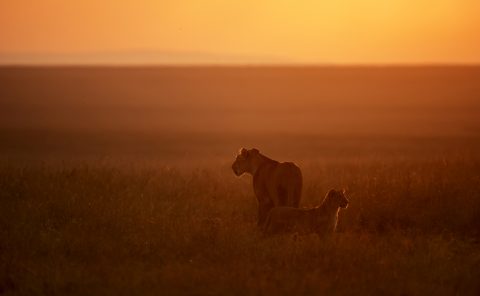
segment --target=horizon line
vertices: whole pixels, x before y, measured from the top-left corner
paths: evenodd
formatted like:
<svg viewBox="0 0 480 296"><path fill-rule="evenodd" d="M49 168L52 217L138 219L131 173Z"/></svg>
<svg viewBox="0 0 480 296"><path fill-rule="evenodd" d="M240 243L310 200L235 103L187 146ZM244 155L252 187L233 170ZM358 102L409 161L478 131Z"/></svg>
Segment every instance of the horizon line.
<svg viewBox="0 0 480 296"><path fill-rule="evenodd" d="M93 68L97 67L116 68L158 67L171 68L193 68L236 67L254 68L259 67L297 67L302 68L315 67L376 67L380 68L385 67L480 67L480 62L474 62L470 63L462 62L435 62L403 63L398 62L380 63L294 63L278 63L264 62L242 63L200 63L202 62L194 63L139 63L141 62L133 63L74 63L76 62L68 63L0 63L0 68L6 68L10 67L15 68L40 68L44 67L55 68L66 68L70 67L81 68Z"/></svg>

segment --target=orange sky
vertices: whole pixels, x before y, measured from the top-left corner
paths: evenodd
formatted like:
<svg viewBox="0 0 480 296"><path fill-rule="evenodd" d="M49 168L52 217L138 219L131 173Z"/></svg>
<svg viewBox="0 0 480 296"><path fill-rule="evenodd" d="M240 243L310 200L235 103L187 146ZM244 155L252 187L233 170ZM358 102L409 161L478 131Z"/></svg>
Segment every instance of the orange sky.
<svg viewBox="0 0 480 296"><path fill-rule="evenodd" d="M159 0L155 1L111 0L86 0L82 1L48 0L29 1L21 0L0 0L0 50L1 62L28 60L36 55L38 59L46 59L61 55L65 61L80 62L90 59L95 62L110 61L178 62L198 63L223 62L356 63L480 63L480 0L337 0L333 1L303 0L229 0Z"/></svg>

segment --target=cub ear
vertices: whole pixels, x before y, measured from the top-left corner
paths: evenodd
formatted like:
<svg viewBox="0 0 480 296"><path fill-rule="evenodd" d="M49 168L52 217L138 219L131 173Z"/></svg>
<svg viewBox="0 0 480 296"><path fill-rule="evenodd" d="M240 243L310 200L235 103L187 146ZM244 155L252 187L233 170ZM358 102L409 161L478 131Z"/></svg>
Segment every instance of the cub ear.
<svg viewBox="0 0 480 296"><path fill-rule="evenodd" d="M239 149L238 154L244 156L248 154L248 150L244 148L240 148L240 151Z"/></svg>
<svg viewBox="0 0 480 296"><path fill-rule="evenodd" d="M345 195L347 191L344 187L341 192Z"/></svg>

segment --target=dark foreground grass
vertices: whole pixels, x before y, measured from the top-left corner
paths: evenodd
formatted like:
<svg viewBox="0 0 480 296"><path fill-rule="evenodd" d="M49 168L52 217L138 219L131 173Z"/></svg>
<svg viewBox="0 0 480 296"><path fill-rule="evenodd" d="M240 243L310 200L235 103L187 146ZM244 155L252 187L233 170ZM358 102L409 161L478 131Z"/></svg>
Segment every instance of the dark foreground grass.
<svg viewBox="0 0 480 296"><path fill-rule="evenodd" d="M289 235L264 239L255 227L256 206L249 177L234 178L227 161L199 169L184 170L153 165L133 166L90 162L79 165L62 165L20 166L5 162L0 167L0 292L18 294L133 295L138 294L173 295L179 294L236 295L290 295L294 294L333 295L478 295L480 291L480 162L474 159L459 158L424 161L403 160L391 161L310 162L303 165L305 180L303 205L316 205L330 187L349 187L351 206L341 213L339 231L333 238Z"/></svg>

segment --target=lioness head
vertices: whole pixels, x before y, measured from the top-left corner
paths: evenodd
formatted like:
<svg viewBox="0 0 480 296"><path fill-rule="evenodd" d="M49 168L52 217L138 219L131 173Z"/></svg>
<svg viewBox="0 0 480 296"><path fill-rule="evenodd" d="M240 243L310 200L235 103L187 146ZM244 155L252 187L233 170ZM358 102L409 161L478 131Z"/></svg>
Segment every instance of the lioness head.
<svg viewBox="0 0 480 296"><path fill-rule="evenodd" d="M341 208L347 208L349 203L349 199L346 196L346 189L340 190L331 189L327 194L327 201Z"/></svg>
<svg viewBox="0 0 480 296"><path fill-rule="evenodd" d="M232 169L235 174L235 175L240 176L245 173L248 172L252 172L252 163L254 158L259 154L259 150L258 150L254 148L250 150L244 149L246 148L241 148L238 153L234 162L232 165Z"/></svg>

